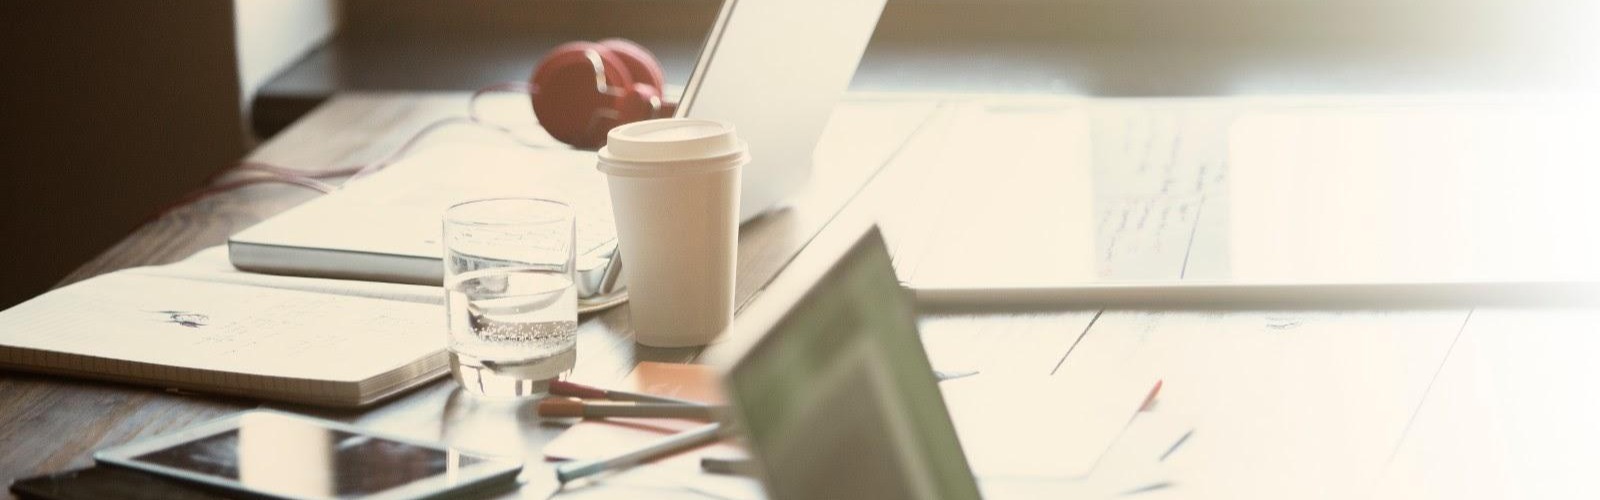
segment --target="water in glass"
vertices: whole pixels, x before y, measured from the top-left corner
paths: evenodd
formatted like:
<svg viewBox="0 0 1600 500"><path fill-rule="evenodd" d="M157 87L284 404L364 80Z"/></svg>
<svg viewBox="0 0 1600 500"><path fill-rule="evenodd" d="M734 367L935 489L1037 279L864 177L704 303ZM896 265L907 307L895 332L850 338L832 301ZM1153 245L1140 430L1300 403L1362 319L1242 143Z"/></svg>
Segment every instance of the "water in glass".
<svg viewBox="0 0 1600 500"><path fill-rule="evenodd" d="M576 293L568 274L531 267L500 267L472 271L453 276L446 283L450 337L449 348L456 377L468 391L488 396L519 397L542 394L547 391L549 381L572 369L575 363L576 320Z"/></svg>

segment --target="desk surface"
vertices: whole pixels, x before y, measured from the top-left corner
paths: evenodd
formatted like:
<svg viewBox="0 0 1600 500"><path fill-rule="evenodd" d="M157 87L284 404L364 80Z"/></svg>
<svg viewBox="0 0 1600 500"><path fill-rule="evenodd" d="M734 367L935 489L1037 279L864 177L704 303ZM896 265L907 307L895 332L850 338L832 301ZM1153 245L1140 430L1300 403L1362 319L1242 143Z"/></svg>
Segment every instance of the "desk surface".
<svg viewBox="0 0 1600 500"><path fill-rule="evenodd" d="M1106 366L1140 365L1160 371L1167 384L1156 411L1182 415L1195 429L1170 488L1147 494L1228 498L1541 496L1591 490L1582 466L1600 461L1600 434L1587 424L1600 418L1600 407L1587 402L1583 382L1596 376L1588 361L1600 352L1600 312L1568 308L1476 308L1467 306L1421 310L1239 311L1064 310L929 314L920 321L935 367L992 375L1091 376ZM1025 161L1085 124L1080 162L1097 170L1150 173L1134 190L1095 206L1103 272L1180 279L1205 223L1199 215L1156 202L1218 195L1218 170L1229 161L1224 131L1245 112L1303 113L1307 105L1350 107L1349 100L1145 99L1115 100L873 96L842 105L818 154L817 183L787 207L741 229L736 302L744 306L810 239L829 237L828 222L836 217L874 217L885 227L902 277L916 277L971 258L971 213L951 210L978 178L1024 180L1015 199L1049 212L1070 186L1049 163ZM4 371L0 383L0 481L90 464L91 451L262 404L255 402ZM292 166L342 166L379 158L432 119L461 114L464 94L352 94L334 99L254 153L251 159ZM72 281L121 268L175 261L313 195L295 188L265 184L205 199L152 221L67 278ZM270 405L415 437L466 443L517 437L532 455L561 429L479 407L442 380L381 406L355 413ZM640 361L693 362L699 349L651 349L632 344L626 311L618 309L586 318L580 329L577 380L601 385L621 380ZM978 165L958 152L998 144L1036 145L1005 162ZM994 484L988 490L997 495L1047 494L1050 484ZM668 494L616 486L618 495ZM970 128L975 113L982 115L982 129ZM1376 105L1415 105L1392 98Z"/></svg>

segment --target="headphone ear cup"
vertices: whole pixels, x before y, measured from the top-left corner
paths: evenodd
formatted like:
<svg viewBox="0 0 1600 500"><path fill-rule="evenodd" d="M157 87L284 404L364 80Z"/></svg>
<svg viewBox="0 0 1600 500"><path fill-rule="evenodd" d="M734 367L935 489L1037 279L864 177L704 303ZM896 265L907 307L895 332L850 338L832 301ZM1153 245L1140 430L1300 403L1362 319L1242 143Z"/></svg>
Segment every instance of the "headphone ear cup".
<svg viewBox="0 0 1600 500"><path fill-rule="evenodd" d="M614 121L604 129L607 133L613 127L629 123L658 117L661 106L661 97L659 92L656 88L644 83L635 83L632 90L618 107ZM603 136L600 142L604 142Z"/></svg>
<svg viewBox="0 0 1600 500"><path fill-rule="evenodd" d="M644 83L656 89L659 97L665 85L664 73L658 61L649 50L638 44L629 40L621 38L609 38L596 42L611 50L628 68L636 83Z"/></svg>
<svg viewBox="0 0 1600 500"><path fill-rule="evenodd" d="M606 133L615 122L619 110L633 93L634 81L626 63L608 48L591 42L569 42L556 47L542 60L530 78L532 107L542 127L553 137L560 141L578 148L592 149L603 145Z"/></svg>

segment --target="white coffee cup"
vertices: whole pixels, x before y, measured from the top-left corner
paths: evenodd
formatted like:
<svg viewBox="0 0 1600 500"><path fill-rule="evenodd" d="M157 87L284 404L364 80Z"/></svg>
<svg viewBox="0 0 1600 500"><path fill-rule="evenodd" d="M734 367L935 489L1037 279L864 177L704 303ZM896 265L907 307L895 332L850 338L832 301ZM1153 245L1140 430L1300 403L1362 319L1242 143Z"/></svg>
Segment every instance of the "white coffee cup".
<svg viewBox="0 0 1600 500"><path fill-rule="evenodd" d="M622 274L628 285L630 315L637 343L657 347L701 346L714 340L732 322L740 194L740 173L749 160L747 145L737 137L731 124L702 119L668 118L629 123L609 131L607 144L598 153L598 170L607 174L623 262Z"/></svg>

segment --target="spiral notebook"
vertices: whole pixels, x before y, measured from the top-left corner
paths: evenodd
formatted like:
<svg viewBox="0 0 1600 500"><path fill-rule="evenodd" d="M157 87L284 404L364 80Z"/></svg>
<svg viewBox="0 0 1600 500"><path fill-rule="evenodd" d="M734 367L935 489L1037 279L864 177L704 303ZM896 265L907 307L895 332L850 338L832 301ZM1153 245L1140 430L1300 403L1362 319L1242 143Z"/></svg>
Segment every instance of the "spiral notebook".
<svg viewBox="0 0 1600 500"><path fill-rule="evenodd" d="M356 407L382 400L442 375L446 371L444 317L438 305L443 296L437 287L253 275L227 267L225 249L217 247L175 265L129 269L103 275L47 293L0 313L0 366L10 369L326 406Z"/></svg>

